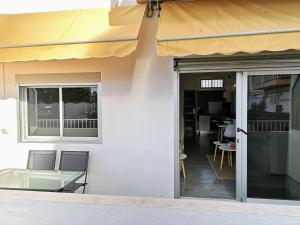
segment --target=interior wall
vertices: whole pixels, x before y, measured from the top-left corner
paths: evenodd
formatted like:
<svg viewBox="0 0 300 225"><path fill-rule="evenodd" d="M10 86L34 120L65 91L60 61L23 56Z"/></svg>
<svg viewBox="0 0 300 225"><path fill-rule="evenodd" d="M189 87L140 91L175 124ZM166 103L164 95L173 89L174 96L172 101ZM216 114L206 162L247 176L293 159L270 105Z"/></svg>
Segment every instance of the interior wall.
<svg viewBox="0 0 300 225"><path fill-rule="evenodd" d="M208 103L211 102L221 102L225 100L223 97L223 91L201 91L203 92L198 92L197 105L203 113L204 110L208 110Z"/></svg>
<svg viewBox="0 0 300 225"><path fill-rule="evenodd" d="M28 150L49 150L53 149L60 150L90 150L90 155L87 192L97 194L145 196L168 197L174 197L174 104L173 87L174 81L173 58L157 58L155 47L155 36L158 19L154 17L144 19L140 33L137 51L129 56L122 58L116 58L75 60L61 60L5 63L4 77L5 81L5 96L1 94L0 107L0 131L5 128L5 132L0 132L0 169L7 168L26 168ZM83 143L20 143L18 139L18 125L16 76L20 77L30 74L44 74L40 76L49 77L64 73L101 73L102 132L103 144ZM4 91L0 71L0 93Z"/></svg>

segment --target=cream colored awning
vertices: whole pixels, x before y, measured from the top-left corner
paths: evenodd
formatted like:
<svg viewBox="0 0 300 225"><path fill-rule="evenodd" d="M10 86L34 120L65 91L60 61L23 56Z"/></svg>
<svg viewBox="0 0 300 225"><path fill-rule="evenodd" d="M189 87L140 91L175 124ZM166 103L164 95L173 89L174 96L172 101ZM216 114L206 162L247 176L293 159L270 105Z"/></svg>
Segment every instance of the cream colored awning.
<svg viewBox="0 0 300 225"><path fill-rule="evenodd" d="M233 54L238 52L253 53L264 51L280 51L292 49L296 50L300 50L300 0L247 0L243 1L239 0L197 0L199 1L177 2L166 2L161 4L161 15L157 35L157 51L159 56L177 56L200 55L207 55L217 53L228 55Z"/></svg>
<svg viewBox="0 0 300 225"><path fill-rule="evenodd" d="M112 8L90 9L53 12L4 15L0 15L0 62L38 60L67 59L74 58L78 59L96 57L108 57L113 56L122 57L128 55L136 49L139 30L145 11L145 5L132 6Z"/></svg>

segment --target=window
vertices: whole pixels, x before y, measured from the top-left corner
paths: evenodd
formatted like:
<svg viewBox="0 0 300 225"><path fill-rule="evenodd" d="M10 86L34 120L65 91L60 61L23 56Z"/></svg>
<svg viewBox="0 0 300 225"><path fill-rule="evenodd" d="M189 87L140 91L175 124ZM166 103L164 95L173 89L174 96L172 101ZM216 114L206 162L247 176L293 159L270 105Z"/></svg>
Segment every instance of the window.
<svg viewBox="0 0 300 225"><path fill-rule="evenodd" d="M98 140L99 138L98 88L98 85L94 85L90 86L24 86L20 87L20 107L21 129L21 136L24 141L37 140L45 141L54 140Z"/></svg>
<svg viewBox="0 0 300 225"><path fill-rule="evenodd" d="M223 88L224 86L224 80L222 79L201 79L200 82L200 88L204 89L207 88Z"/></svg>

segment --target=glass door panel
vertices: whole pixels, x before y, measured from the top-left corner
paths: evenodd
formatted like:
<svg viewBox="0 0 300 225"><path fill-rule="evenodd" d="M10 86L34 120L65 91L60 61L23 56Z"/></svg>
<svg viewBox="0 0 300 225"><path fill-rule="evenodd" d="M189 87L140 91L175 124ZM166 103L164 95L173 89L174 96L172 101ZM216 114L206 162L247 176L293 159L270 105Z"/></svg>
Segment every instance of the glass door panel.
<svg viewBox="0 0 300 225"><path fill-rule="evenodd" d="M300 75L290 74L274 74L272 75L249 75L246 77L248 85L247 106L247 129L248 133L247 138L247 198L253 198L292 200L300 200L300 165L299 161L300 157Z"/></svg>

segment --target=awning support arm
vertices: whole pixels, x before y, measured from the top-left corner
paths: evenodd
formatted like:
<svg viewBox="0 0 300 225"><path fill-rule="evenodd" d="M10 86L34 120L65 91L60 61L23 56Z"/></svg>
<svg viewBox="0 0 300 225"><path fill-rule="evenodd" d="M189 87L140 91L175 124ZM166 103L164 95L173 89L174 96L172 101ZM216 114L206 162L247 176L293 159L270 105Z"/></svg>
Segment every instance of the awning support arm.
<svg viewBox="0 0 300 225"><path fill-rule="evenodd" d="M217 38L234 37L241 36L260 35L272 34L283 33L289 33L300 32L300 28L293 28L289 29L281 29L265 30L249 32L233 32L217 34L198 35L188 36L167 37L156 38L158 42L163 41L174 41L189 40L200 39Z"/></svg>
<svg viewBox="0 0 300 225"><path fill-rule="evenodd" d="M120 38L121 37L115 38L106 38L90 40L72 41L54 42L37 43L25 44L27 43L11 45L6 45L0 46L0 48L9 48L28 47L33 47L44 46L63 45L82 44L97 43L104 42L108 42L127 41L132 41L137 40L137 37L135 36L128 36L130 37L126 37Z"/></svg>

